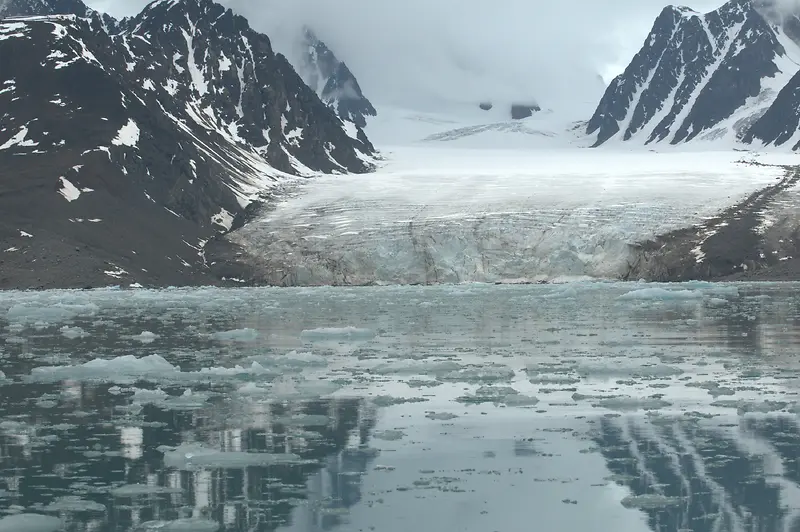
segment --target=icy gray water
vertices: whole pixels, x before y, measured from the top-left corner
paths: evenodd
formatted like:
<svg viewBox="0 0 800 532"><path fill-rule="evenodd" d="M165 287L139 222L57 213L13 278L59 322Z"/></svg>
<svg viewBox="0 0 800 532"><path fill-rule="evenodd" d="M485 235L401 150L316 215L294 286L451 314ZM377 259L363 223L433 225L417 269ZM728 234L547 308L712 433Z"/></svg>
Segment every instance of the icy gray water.
<svg viewBox="0 0 800 532"><path fill-rule="evenodd" d="M798 418L800 284L574 284L558 286L507 286L473 285L425 287L133 291L3 292L0 300L0 531L381 531L686 531L793 530L800 526L800 425Z"/></svg>

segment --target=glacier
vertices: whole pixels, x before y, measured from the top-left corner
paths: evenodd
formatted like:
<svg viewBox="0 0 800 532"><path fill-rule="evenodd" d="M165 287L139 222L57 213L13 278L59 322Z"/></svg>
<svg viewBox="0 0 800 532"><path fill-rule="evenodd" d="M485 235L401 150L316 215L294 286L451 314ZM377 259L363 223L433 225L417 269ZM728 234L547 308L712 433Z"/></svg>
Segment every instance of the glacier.
<svg viewBox="0 0 800 532"><path fill-rule="evenodd" d="M229 236L246 250L257 271L258 281L283 286L398 284L553 282L584 279L621 279L636 260L637 244L672 231L699 225L761 189L774 184L784 177L788 154L727 151L584 149L572 147L533 149L478 148L474 146L502 146L504 131L475 131L482 139L467 139L471 144L422 141L385 150L383 167L371 175L320 176L297 186L269 207L261 216Z"/></svg>

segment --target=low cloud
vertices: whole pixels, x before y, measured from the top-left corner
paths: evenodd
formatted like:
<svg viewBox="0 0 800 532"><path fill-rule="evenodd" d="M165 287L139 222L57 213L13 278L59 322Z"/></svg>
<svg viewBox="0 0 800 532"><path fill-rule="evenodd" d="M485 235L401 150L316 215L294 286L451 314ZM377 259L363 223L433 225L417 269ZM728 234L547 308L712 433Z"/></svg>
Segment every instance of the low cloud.
<svg viewBox="0 0 800 532"><path fill-rule="evenodd" d="M277 49L289 55L303 25L307 24L352 68L367 96L376 103L429 110L441 109L446 105L474 104L485 99L499 102L536 101L543 107L585 114L598 100L607 81L622 70L643 42L655 18L665 4L662 0L568 0L537 2L526 0L273 0L228 0L221 2L247 17L255 28L270 35ZM133 13L143 6L135 0L97 0L95 6L117 15ZM703 12L720 6L721 0L698 0L690 6ZM800 0L784 0L796 4Z"/></svg>

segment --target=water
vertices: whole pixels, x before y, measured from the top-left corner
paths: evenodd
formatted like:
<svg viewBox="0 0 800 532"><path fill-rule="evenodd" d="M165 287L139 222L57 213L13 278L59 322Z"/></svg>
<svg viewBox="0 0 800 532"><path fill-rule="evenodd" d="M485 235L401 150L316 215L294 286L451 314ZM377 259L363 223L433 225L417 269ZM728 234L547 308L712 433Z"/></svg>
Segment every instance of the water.
<svg viewBox="0 0 800 532"><path fill-rule="evenodd" d="M424 287L133 291L3 292L0 300L0 530L133 531L209 530L354 531L520 531L539 530L692 531L793 530L800 526L800 424L796 416L800 367L797 357L800 284L679 285L577 284L554 286L473 285Z"/></svg>

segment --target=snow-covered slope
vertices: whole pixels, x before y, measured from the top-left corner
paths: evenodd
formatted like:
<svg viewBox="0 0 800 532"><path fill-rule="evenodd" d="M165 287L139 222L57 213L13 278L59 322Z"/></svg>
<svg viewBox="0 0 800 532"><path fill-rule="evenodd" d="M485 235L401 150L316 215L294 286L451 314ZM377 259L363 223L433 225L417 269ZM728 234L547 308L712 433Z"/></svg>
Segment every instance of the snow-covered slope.
<svg viewBox="0 0 800 532"><path fill-rule="evenodd" d="M611 83L587 126L587 133L593 135L598 145L613 139L650 143L664 141L675 144L695 139L714 140L724 138L735 141L745 136L748 128L763 115L799 68L800 49L788 35L793 27L773 18L764 0L731 0L717 10L704 15L683 7L666 7L657 19L646 41L624 72Z"/></svg>
<svg viewBox="0 0 800 532"><path fill-rule="evenodd" d="M66 244L64 261L72 261L76 249L90 248L115 265L106 270L127 272L110 277L155 282L147 272L171 272L180 283L192 272L206 271L202 244L216 233L228 230L250 203L282 180L318 172L362 172L371 168L369 143L349 136L347 127L298 76L284 57L273 52L268 37L252 30L245 19L208 0L162 0L149 5L140 15L111 28L98 14L89 13L90 19L65 14L0 20L0 181L4 193L0 195L0 236L7 266L4 270L37 268L55 241Z"/></svg>

